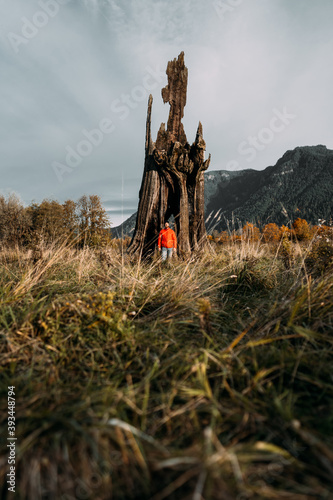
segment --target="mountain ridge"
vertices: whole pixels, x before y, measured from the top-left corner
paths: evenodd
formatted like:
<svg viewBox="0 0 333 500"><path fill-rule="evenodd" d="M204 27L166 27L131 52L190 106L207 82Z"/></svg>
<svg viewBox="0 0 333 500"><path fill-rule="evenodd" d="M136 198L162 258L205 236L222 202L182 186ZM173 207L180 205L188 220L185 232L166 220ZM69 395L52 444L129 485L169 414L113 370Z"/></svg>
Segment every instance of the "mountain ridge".
<svg viewBox="0 0 333 500"><path fill-rule="evenodd" d="M214 229L221 230L226 229L228 225L227 221L232 219L238 221L238 225L242 226L247 222L251 222L261 226L269 222L274 222L279 225L286 224L298 217L306 219L310 223L316 224L319 218L324 219L331 219L333 211L333 151L322 145L297 147L285 153L274 166L270 166L262 171L246 171L230 182L226 190L222 185L218 188L216 193L207 204L208 213L212 213L215 220ZM216 219L221 215L223 215L221 220ZM208 230L212 227L210 223Z"/></svg>

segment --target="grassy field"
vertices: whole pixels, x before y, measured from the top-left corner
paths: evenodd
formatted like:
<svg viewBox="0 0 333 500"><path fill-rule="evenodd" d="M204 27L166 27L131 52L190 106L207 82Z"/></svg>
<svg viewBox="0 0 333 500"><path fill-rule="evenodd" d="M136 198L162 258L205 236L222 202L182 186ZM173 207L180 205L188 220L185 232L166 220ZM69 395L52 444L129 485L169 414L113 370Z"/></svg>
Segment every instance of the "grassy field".
<svg viewBox="0 0 333 500"><path fill-rule="evenodd" d="M1 461L1 499L53 500L162 499L224 500L271 499L301 500L333 498L333 379L332 360L333 338L333 270L329 259L319 266L321 255L312 253L309 244L290 243L289 247L244 241L223 245L212 244L203 254L186 261L175 259L171 264L131 262L119 249L79 250L58 246L46 248L36 261L28 251L4 250L0 251ZM8 492L7 386L15 386L16 410L16 494Z"/></svg>

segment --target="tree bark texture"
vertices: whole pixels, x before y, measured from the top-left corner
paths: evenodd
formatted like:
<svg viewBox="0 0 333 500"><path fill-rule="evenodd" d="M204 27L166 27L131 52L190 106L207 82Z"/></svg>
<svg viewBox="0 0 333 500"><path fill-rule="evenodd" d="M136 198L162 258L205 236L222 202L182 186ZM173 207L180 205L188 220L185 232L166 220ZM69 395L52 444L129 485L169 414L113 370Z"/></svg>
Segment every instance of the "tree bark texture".
<svg viewBox="0 0 333 500"><path fill-rule="evenodd" d="M184 63L183 51L177 58L169 62L166 71L168 79L168 85L162 89L162 96L164 103L170 103L170 110L166 130L163 122L160 127L155 144L151 137L151 118L153 97L149 96L146 127L145 160L142 182L139 197L139 203L135 230L128 251L132 254L136 253L145 257L154 252L157 242L158 235L165 222L173 215L175 220L175 231L177 236L179 253L184 256L203 247L206 243L206 233L204 221L204 171L209 167L210 157L205 161L205 142L203 138L202 126L200 122L197 131L195 141L191 146L187 140L182 122L186 102L188 71Z"/></svg>

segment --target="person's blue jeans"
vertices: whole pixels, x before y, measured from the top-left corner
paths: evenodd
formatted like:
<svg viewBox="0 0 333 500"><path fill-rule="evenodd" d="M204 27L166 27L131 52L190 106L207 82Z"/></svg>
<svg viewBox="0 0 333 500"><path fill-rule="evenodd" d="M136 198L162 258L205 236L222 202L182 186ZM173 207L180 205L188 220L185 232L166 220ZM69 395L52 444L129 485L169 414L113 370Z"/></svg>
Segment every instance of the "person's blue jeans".
<svg viewBox="0 0 333 500"><path fill-rule="evenodd" d="M175 249L171 248L162 247L161 251L162 255L162 261L164 261L168 258L171 258L174 250Z"/></svg>

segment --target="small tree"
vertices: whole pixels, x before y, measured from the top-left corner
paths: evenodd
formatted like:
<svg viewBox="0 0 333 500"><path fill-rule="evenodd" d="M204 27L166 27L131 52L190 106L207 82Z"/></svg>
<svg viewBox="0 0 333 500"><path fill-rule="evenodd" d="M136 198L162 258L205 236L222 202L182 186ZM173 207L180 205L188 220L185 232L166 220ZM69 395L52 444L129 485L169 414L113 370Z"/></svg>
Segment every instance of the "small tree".
<svg viewBox="0 0 333 500"><path fill-rule="evenodd" d="M290 237L291 231L287 226L283 225L280 227L281 237L286 238Z"/></svg>
<svg viewBox="0 0 333 500"><path fill-rule="evenodd" d="M264 241L267 243L270 242L275 242L280 241L281 237L281 231L277 224L273 223L270 223L265 225L262 231Z"/></svg>
<svg viewBox="0 0 333 500"><path fill-rule="evenodd" d="M258 241L260 238L260 230L252 223L247 222L245 226L243 227L242 238L246 240L247 241Z"/></svg>
<svg viewBox="0 0 333 500"><path fill-rule="evenodd" d="M309 240L311 237L311 229L307 221L303 219L299 218L297 218L294 222L292 226L293 228L293 232L298 240Z"/></svg>
<svg viewBox="0 0 333 500"><path fill-rule="evenodd" d="M6 198L1 195L0 198L0 241L7 245L14 246L23 243L30 229L31 220L26 208L15 194L11 194Z"/></svg>
<svg viewBox="0 0 333 500"><path fill-rule="evenodd" d="M86 244L90 246L95 246L102 245L108 242L110 238L110 221L98 195L91 195L88 197L85 195L78 200L77 205L78 218L79 222L80 240L81 245Z"/></svg>
<svg viewBox="0 0 333 500"><path fill-rule="evenodd" d="M54 200L49 200L45 199L40 204L32 203L27 210L32 221L31 228L31 240L42 240L47 243L64 237L63 224L63 206Z"/></svg>
<svg viewBox="0 0 333 500"><path fill-rule="evenodd" d="M63 204L63 225L64 231L67 237L71 239L75 238L78 234L79 230L78 221L77 209L76 204L73 200L66 200Z"/></svg>

